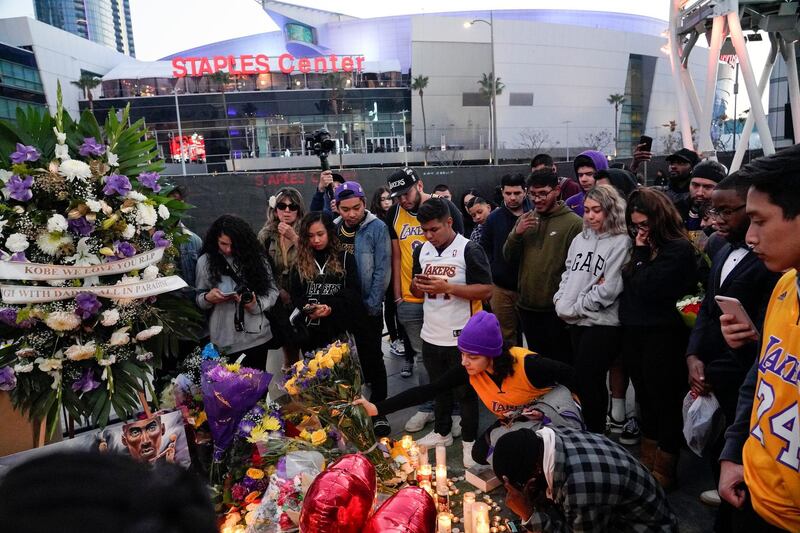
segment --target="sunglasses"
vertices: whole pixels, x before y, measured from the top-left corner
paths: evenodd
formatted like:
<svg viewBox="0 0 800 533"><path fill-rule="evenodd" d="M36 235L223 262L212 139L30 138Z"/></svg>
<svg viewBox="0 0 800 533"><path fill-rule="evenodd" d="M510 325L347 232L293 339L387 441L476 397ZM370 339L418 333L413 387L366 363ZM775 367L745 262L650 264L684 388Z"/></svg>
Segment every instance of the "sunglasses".
<svg viewBox="0 0 800 533"><path fill-rule="evenodd" d="M279 203L276 205L276 209L283 211L283 210L287 210L287 209L293 212L294 212L298 211L299 207L297 204L293 203Z"/></svg>

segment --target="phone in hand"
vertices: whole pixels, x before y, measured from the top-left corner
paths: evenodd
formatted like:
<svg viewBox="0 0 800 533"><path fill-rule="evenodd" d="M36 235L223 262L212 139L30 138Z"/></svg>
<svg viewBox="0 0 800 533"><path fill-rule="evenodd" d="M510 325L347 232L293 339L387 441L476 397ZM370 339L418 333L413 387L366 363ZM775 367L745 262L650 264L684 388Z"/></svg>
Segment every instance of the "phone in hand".
<svg viewBox="0 0 800 533"><path fill-rule="evenodd" d="M735 298L717 295L715 296L715 300L724 314L729 314L734 316L738 322L748 324L752 330L756 332L760 337L760 333L740 301Z"/></svg>
<svg viewBox="0 0 800 533"><path fill-rule="evenodd" d="M641 147L641 150L649 152L652 151L652 146L653 138L646 135L641 135L638 143Z"/></svg>

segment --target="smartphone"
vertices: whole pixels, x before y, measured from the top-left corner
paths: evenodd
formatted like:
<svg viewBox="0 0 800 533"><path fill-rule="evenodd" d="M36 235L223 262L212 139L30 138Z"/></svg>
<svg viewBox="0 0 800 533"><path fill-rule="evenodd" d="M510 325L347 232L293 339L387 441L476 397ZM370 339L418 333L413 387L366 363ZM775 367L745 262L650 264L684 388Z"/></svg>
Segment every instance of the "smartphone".
<svg viewBox="0 0 800 533"><path fill-rule="evenodd" d="M415 277L417 280L422 281L427 281L431 278L428 275L424 274L416 274Z"/></svg>
<svg viewBox="0 0 800 533"><path fill-rule="evenodd" d="M226 297L230 297L236 295L237 293L235 290L234 291L228 292L223 292L221 291L222 296Z"/></svg>
<svg viewBox="0 0 800 533"><path fill-rule="evenodd" d="M643 151L648 151L648 152L652 151L652 146L653 138L649 136L643 135L641 135L638 144L641 145L645 145L641 147Z"/></svg>
<svg viewBox="0 0 800 533"><path fill-rule="evenodd" d="M734 316L738 322L748 324L752 330L756 332L760 337L760 333L750 317L739 300L735 298L722 296L715 296L715 300L724 314L729 314Z"/></svg>

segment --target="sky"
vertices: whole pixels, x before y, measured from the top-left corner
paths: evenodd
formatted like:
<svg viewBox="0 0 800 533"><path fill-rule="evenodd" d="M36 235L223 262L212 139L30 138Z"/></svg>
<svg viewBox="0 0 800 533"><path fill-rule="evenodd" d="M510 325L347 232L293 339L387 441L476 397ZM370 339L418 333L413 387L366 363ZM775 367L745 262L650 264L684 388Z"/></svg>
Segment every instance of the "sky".
<svg viewBox="0 0 800 533"><path fill-rule="evenodd" d="M130 0L131 12L137 58L143 60L155 60L179 51L214 42L278 29L263 10L259 1L253 0ZM669 13L669 0L541 0L405 0L401 2L367 2L360 0L323 1L319 0L289 0L293 4L334 11L361 18L369 18L405 14L456 11L485 10L490 2L493 9L566 9L597 10L637 14L667 20ZM16 16L33 16L33 0L0 0L0 18Z"/></svg>

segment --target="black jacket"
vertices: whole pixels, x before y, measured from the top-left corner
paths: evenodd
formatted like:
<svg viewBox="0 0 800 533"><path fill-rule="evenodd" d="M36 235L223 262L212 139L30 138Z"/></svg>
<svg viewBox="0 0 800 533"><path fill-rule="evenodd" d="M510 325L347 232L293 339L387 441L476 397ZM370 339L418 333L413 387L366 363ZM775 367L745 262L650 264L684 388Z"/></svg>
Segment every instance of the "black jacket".
<svg viewBox="0 0 800 533"><path fill-rule="evenodd" d="M509 234L513 229L518 217L503 205L491 213L484 224L480 243L489 259L493 283L503 289L518 291L518 262L510 263L503 258L503 249ZM527 197L523 203L523 211L528 212L532 207Z"/></svg>
<svg viewBox="0 0 800 533"><path fill-rule="evenodd" d="M651 259L651 250L649 246L634 246L630 263L623 268L623 291L620 301L620 321L623 326L679 326L683 323L675 304L684 296L697 292L697 267L695 249L691 242L684 239L671 241L664 245L655 258Z"/></svg>

